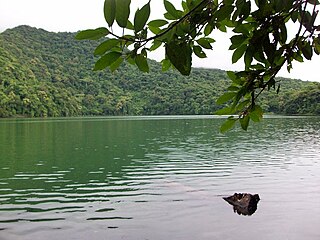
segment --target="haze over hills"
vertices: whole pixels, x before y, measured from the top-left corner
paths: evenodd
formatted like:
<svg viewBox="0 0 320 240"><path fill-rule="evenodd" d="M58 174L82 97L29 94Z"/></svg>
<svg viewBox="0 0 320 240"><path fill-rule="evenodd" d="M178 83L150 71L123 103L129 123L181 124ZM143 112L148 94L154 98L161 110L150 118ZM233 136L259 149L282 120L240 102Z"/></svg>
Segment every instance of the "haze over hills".
<svg viewBox="0 0 320 240"><path fill-rule="evenodd" d="M74 39L75 33L53 33L27 26L22 26L7 30L0 34L0 117L13 117L17 116L40 117L103 115L152 115L211 114L220 108L215 102L231 82L224 71L215 69L193 69L192 74L188 77L181 76L177 71L162 72L160 64L150 59L150 73L146 74L141 72L133 66L126 64L114 73L107 70L96 72L92 71L96 59L93 55L94 48L99 44L95 41L78 41ZM282 114L320 114L320 83L304 82L299 80L283 79L280 92L278 96L272 89L261 98L260 103L266 112Z"/></svg>

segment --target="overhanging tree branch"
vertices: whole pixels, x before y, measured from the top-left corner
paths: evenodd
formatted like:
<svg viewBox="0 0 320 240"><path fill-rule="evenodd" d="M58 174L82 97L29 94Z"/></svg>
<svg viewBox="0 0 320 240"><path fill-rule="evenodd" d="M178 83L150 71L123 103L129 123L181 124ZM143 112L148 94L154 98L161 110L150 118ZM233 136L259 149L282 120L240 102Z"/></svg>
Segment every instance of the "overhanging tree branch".
<svg viewBox="0 0 320 240"><path fill-rule="evenodd" d="M154 26L149 26L148 19L150 12L150 1L142 8L136 11L134 25L123 28L133 31L133 35L126 35L118 36L112 32L112 23L117 22L122 28L129 17L130 1L126 1L129 5L122 9L117 9L118 1L112 0L105 0L106 6L114 6L115 11L122 11L121 14L114 14L110 10L104 12L111 31L105 28L89 31L87 39L100 38L109 34L115 38L99 45L97 51L102 57L96 64L96 69L102 69L109 66L113 71L122 63L122 59L126 59L131 63L137 65L141 71L149 72L147 57L148 52L156 49L163 44L166 46L166 55L161 67L166 70L173 66L184 75L188 75L191 70L192 53L201 58L207 57L203 50L210 50L214 41L210 34L215 30L226 31L227 27L233 31L230 48L233 52L232 63L244 60L245 70L236 73L227 72L232 81L229 92L221 96L217 101L222 104L230 103L232 104L218 112L221 114L239 114L241 120L241 127L246 130L250 120L259 121L262 117L262 109L255 103L265 90L275 86L277 82L275 78L282 67L286 64L289 71L292 67L292 61L311 60L313 53L320 54L320 26L314 25L317 17L319 4L318 0L293 0L289 1L269 0L261 0L257 1L245 0L192 0L182 1L183 13L167 0L163 0L166 9L165 18L153 21ZM294 22L299 21L299 25L295 36L291 41L287 39L287 28L290 21ZM236 121L230 120L221 130L224 131ZM105 60L108 55L113 56L113 61ZM144 47L148 43L153 41L153 45L149 48ZM154 36L148 38L148 31L154 32ZM80 39L84 39L85 33L80 33ZM308 10L312 5L312 11ZM251 6L256 3L256 7Z"/></svg>

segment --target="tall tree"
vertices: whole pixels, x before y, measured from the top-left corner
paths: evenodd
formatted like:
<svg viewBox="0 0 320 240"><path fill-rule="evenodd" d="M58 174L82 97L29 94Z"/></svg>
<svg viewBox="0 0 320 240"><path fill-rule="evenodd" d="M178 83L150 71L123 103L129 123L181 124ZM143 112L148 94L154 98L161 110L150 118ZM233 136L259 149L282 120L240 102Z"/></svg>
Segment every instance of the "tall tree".
<svg viewBox="0 0 320 240"><path fill-rule="evenodd" d="M237 114L238 117L230 116L220 129L223 133L234 126L235 122L240 121L242 129L247 130L250 121L259 122L263 114L262 108L256 104L257 98L267 89L275 89L278 93L281 85L275 78L280 69L285 65L289 72L294 61L302 62L304 59L311 60L313 53L320 55L320 27L316 23L319 1L313 0L182 0L180 9L167 0L162 1L166 10L163 19L149 20L151 8L150 1L135 12L130 19L131 0L105 0L104 7L104 14L107 26L78 32L76 39L89 39L96 40L109 36L95 49L94 54L102 57L96 62L94 70L101 70L108 67L114 72L125 60L135 65L143 72L150 72L147 59L148 53L155 50L161 46L165 46L165 57L162 61L162 69L167 70L171 67L176 68L182 75L190 75L193 54L200 58L206 58L205 50L211 50L215 41L212 37L214 31L226 32L228 28L233 32L229 49L233 51L232 64L243 58L246 67L243 71L227 73L233 83L226 92L216 101L221 104L229 103L228 107L216 112L220 114ZM116 25L123 28L123 35L117 35L112 29ZM290 37L287 32L290 24L295 28L295 34Z"/></svg>

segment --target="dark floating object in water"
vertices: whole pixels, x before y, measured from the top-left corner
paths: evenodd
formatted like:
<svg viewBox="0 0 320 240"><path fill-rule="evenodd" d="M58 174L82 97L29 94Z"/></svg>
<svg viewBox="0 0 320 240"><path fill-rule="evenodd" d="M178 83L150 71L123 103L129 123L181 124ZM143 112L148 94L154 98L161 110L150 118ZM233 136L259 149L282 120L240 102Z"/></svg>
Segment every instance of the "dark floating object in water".
<svg viewBox="0 0 320 240"><path fill-rule="evenodd" d="M235 193L234 195L227 197L223 197L223 199L233 206L233 210L240 215L247 215L249 216L253 214L257 209L257 205L260 199L259 195L257 194L251 195L253 194L245 193Z"/></svg>

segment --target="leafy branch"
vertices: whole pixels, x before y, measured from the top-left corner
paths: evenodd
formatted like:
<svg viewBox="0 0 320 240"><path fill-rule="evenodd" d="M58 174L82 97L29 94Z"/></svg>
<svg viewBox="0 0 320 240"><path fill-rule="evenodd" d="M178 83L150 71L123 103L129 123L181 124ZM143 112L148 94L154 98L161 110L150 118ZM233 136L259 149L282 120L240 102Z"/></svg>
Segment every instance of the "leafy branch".
<svg viewBox="0 0 320 240"><path fill-rule="evenodd" d="M136 65L141 71L148 72L149 68L147 58L149 52L155 50L164 44L165 48L165 57L162 63L162 69L166 70L172 67L176 69L183 75L189 75L191 71L193 53L200 58L206 58L205 50L212 50L212 45L215 41L211 36L214 30L225 32L229 29L235 34L230 38L231 42L229 50L233 51L232 64L243 58L245 66L244 72L227 72L232 82L227 92L217 99L217 103L227 106L216 113L231 115L221 127L222 132L229 130L239 119L242 129L247 130L250 121L259 122L262 118L264 110L256 103L263 92L272 88L280 90L280 83L274 79L285 63L289 72L294 61L312 60L313 53L320 54L320 27L315 24L318 12L319 0L288 0L284 1L274 0L181 0L182 10L177 10L175 6L167 0L163 1L166 11L163 19L157 19L148 22L150 15L150 1L135 12L133 25L129 20L131 0L105 0L104 11L106 21L111 30L105 27L80 32L77 36L78 39L99 39L109 35L114 37L103 42L95 49L95 54L102 57L96 62L95 70L101 70L108 67L113 71L117 69L125 59L130 63ZM292 40L288 39L287 29L290 22L295 23L299 21L296 35ZM122 36L118 36L112 30L115 21L123 30ZM125 29L133 31L132 35L124 35ZM151 47L147 47L147 43L152 43ZM308 10L312 5L312 11ZM153 36L147 36L152 32ZM257 7L252 7L253 3Z"/></svg>

